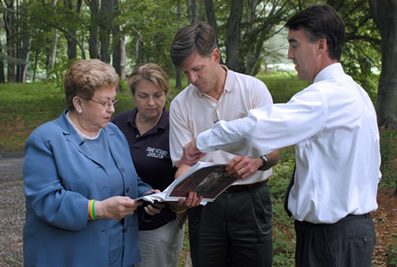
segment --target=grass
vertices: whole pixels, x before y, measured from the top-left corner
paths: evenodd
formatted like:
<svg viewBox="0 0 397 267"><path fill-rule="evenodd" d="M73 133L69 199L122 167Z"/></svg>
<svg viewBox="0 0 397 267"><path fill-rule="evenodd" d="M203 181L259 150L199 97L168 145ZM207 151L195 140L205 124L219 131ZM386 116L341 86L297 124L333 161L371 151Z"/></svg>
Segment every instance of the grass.
<svg viewBox="0 0 397 267"><path fill-rule="evenodd" d="M300 91L306 87L310 84L310 82L298 80L295 74L288 72L275 73L277 74L271 73L266 74L264 73L259 73L256 77L261 80L265 82L265 83L272 95L273 101L275 103L285 103L296 93Z"/></svg>

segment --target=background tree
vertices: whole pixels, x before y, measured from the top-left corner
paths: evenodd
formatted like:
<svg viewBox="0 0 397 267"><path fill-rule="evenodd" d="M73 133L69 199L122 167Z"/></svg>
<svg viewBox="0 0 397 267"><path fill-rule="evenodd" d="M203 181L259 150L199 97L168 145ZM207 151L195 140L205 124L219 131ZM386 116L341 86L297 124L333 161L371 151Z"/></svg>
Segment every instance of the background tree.
<svg viewBox="0 0 397 267"><path fill-rule="evenodd" d="M4 83L5 82L4 65L4 54L1 39L0 37L0 83ZM0 36L2 35L2 31L3 27L2 22L0 19Z"/></svg>
<svg viewBox="0 0 397 267"><path fill-rule="evenodd" d="M383 128L393 129L397 129L397 78L396 74L397 64L397 0L385 0L383 1L369 0L372 14L379 29L382 37L381 49L382 61L382 67L379 82L377 103L376 106L379 126Z"/></svg>
<svg viewBox="0 0 397 267"><path fill-rule="evenodd" d="M124 79L126 78L125 71L126 58L125 49L125 36L121 32L121 23L118 19L120 14L119 5L119 0L113 0L113 22L112 33L113 41L112 48L113 46L112 60L112 64L118 74Z"/></svg>
<svg viewBox="0 0 397 267"><path fill-rule="evenodd" d="M14 0L4 0L6 7L9 12L4 13L4 25L6 30L7 50L8 59L7 61L8 65L7 72L8 73L7 77L7 81L10 82L14 82L15 80L15 59L16 51L15 28L16 26L14 22L15 18L14 7Z"/></svg>
<svg viewBox="0 0 397 267"><path fill-rule="evenodd" d="M187 11L186 6L181 6L182 10L181 13L186 15L178 16L178 7L173 0L163 0L165 1L149 0L144 1L136 0L129 0L120 4L120 20L126 22L123 26L122 33L129 37L126 46L129 71L137 64L148 62L154 62L163 67L166 72L170 75L175 73L169 54L171 43L175 33L178 29L179 25L188 25ZM139 54L135 53L139 50Z"/></svg>
<svg viewBox="0 0 397 267"><path fill-rule="evenodd" d="M192 24L196 22L197 20L197 0L187 0L187 4L188 16L190 24Z"/></svg>
<svg viewBox="0 0 397 267"><path fill-rule="evenodd" d="M100 15L99 25L100 55L100 59L106 63L110 63L110 55L109 53L112 24L114 18L113 15L113 1L111 0L101 0Z"/></svg>
<svg viewBox="0 0 397 267"><path fill-rule="evenodd" d="M90 58L99 58L98 45L98 33L99 29L98 26L100 18L99 13L99 0L86 0L86 2L90 10L89 36L88 40L89 46L89 50Z"/></svg>
<svg viewBox="0 0 397 267"><path fill-rule="evenodd" d="M80 20L79 17L80 12L82 4L82 0L76 0L78 1L70 0L64 0L64 6L66 7L68 14L67 12L68 17L76 17L78 22ZM68 59L72 60L77 58L77 42L75 38L70 38L70 37L66 35L67 45L67 49ZM67 26L69 32L71 36L76 36L77 26L79 26L75 23L69 23Z"/></svg>
<svg viewBox="0 0 397 267"><path fill-rule="evenodd" d="M226 65L232 70L241 72L240 65L240 55L239 51L240 37L241 33L240 26L243 8L243 0L232 0L230 7L230 13L229 17L227 21L226 42L225 41L226 49Z"/></svg>
<svg viewBox="0 0 397 267"><path fill-rule="evenodd" d="M219 48L218 34L218 30L216 16L213 3L213 0L204 0L204 4L206 13L207 22L214 30L216 34L216 39L217 45ZM221 60L222 62L222 58L221 56Z"/></svg>
<svg viewBox="0 0 397 267"><path fill-rule="evenodd" d="M367 0L353 1L334 0L327 3L331 5L340 13L345 23L346 33L346 40L344 52L342 58L342 63L347 73L354 77L370 95L372 99L376 100L377 83L378 75L373 71L380 68L380 36L370 12L369 4Z"/></svg>
<svg viewBox="0 0 397 267"><path fill-rule="evenodd" d="M249 0L246 5L244 19L244 25L245 31L242 39L242 43L240 48L241 60L244 64L240 71L250 75L256 75L263 64L267 60L269 61L280 56L273 49L265 46L265 41L270 39L282 30L283 30L283 22L288 18L290 6L288 2L280 0L265 1ZM286 55L281 55L285 58L286 58ZM280 47L279 43L276 47Z"/></svg>

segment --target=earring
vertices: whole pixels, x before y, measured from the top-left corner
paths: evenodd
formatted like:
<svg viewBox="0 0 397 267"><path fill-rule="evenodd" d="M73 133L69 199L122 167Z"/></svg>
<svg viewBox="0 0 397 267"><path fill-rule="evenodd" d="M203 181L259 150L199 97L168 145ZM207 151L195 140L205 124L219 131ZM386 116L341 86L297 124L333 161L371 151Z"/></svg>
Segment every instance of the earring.
<svg viewBox="0 0 397 267"><path fill-rule="evenodd" d="M80 114L83 112L81 111L83 110L79 109L76 111Z"/></svg>

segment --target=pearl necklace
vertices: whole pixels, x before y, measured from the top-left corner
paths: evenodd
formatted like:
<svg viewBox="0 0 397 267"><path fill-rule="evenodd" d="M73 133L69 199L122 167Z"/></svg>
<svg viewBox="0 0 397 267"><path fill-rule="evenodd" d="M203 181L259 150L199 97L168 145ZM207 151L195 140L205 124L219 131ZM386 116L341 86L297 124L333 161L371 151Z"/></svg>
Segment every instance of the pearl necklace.
<svg viewBox="0 0 397 267"><path fill-rule="evenodd" d="M96 140L99 136L101 132L101 129L99 129L99 131L97 135L93 136L89 136L81 132L77 127L71 120L69 116L69 111L68 113L67 111L66 116L69 122L77 133L80 134L78 135L84 139L92 140Z"/></svg>

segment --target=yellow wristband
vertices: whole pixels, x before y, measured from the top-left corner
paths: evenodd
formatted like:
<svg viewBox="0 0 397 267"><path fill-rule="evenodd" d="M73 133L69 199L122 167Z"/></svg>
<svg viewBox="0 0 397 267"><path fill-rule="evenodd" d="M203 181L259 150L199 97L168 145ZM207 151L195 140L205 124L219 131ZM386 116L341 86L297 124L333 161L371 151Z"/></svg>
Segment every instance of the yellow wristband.
<svg viewBox="0 0 397 267"><path fill-rule="evenodd" d="M90 200L89 202L88 213L89 211L89 216L91 220L95 220L96 218L93 214L93 208L94 200Z"/></svg>
<svg viewBox="0 0 397 267"><path fill-rule="evenodd" d="M170 209L174 212L178 214L181 213L185 212L187 209L186 208L180 211L175 210L172 206L173 205L170 205Z"/></svg>

